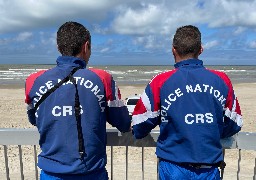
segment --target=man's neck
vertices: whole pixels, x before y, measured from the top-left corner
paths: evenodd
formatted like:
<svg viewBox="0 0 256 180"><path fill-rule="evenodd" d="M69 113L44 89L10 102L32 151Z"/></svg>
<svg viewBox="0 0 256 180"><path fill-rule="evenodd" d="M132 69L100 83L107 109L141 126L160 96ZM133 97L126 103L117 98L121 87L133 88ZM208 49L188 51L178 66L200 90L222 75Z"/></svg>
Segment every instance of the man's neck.
<svg viewBox="0 0 256 180"><path fill-rule="evenodd" d="M195 57L188 55L189 56L184 56L180 57L180 56L175 57L175 63L177 63L185 60L192 59L196 59L199 57Z"/></svg>

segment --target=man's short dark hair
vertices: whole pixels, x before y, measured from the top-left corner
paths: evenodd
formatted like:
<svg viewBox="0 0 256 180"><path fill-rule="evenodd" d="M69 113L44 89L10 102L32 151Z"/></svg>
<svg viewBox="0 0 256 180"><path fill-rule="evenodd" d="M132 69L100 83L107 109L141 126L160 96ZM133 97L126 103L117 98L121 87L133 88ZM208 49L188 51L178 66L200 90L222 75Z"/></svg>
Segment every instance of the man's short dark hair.
<svg viewBox="0 0 256 180"><path fill-rule="evenodd" d="M201 47L201 34L198 28L194 26L190 25L186 25L188 26L184 26L180 27L177 29L173 39L173 46L176 50L179 55L181 56L192 55L193 57L197 57L199 54Z"/></svg>
<svg viewBox="0 0 256 180"><path fill-rule="evenodd" d="M87 40L89 43L89 47L90 49L91 42L91 38L90 33L84 26L79 23L75 22L66 22L58 29L57 36L57 42L58 48L60 52L63 56L75 56L80 53L84 44Z"/></svg>

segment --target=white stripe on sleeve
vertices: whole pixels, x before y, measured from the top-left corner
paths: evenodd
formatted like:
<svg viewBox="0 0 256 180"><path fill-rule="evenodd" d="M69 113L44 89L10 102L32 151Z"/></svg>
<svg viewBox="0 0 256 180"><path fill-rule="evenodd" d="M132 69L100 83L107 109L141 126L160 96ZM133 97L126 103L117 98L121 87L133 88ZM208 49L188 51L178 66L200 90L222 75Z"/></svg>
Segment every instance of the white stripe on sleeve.
<svg viewBox="0 0 256 180"><path fill-rule="evenodd" d="M151 104L149 99L145 91L144 91L141 96L141 99L147 111L152 111L151 108Z"/></svg>
<svg viewBox="0 0 256 180"><path fill-rule="evenodd" d="M232 111L234 110L233 107L231 112L228 107L227 109L226 107L225 116L226 116L235 122L238 126L242 127L243 123L243 120L241 115L237 114L237 112Z"/></svg>
<svg viewBox="0 0 256 180"><path fill-rule="evenodd" d="M118 88L116 82L115 83L115 99L118 100L119 99L118 94Z"/></svg>
<svg viewBox="0 0 256 180"><path fill-rule="evenodd" d="M145 113L132 116L132 126L145 122L148 118L154 118L159 116L160 114L160 112L158 111L153 112L149 111L145 112Z"/></svg>
<svg viewBox="0 0 256 180"><path fill-rule="evenodd" d="M234 112L236 108L236 101L237 99L235 95L234 96L234 100L232 110L232 112Z"/></svg>

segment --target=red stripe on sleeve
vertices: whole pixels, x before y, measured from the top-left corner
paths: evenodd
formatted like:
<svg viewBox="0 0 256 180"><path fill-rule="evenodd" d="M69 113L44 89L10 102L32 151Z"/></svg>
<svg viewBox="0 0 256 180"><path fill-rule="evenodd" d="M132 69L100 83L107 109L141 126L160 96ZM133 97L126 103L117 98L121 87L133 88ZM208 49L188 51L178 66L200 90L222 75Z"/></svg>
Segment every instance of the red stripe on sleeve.
<svg viewBox="0 0 256 180"><path fill-rule="evenodd" d="M105 88L106 94L106 100L109 101L109 100L112 101L114 99L112 91L112 76L107 72L105 70L97 69L90 68L89 70L97 74L102 81ZM117 93L120 94L120 92Z"/></svg>
<svg viewBox="0 0 256 180"><path fill-rule="evenodd" d="M168 79L178 70L176 69L173 70L164 72L157 75L153 78L149 84L152 90L153 97L154 101L154 110L152 111L158 111L160 108L160 92L161 88L166 81Z"/></svg>
<svg viewBox="0 0 256 180"><path fill-rule="evenodd" d="M47 70L41 70L43 71L39 71L30 75L26 80L25 89L25 103L30 104L31 102L31 98L30 100L29 94L31 90L33 85L34 85L35 80Z"/></svg>
<svg viewBox="0 0 256 180"><path fill-rule="evenodd" d="M143 113L147 112L147 111L141 99L142 98L140 98L137 103L132 114L133 115L143 114Z"/></svg>
<svg viewBox="0 0 256 180"><path fill-rule="evenodd" d="M233 106L234 100L235 96L234 98L234 92L233 87L231 81L227 75L223 72L218 71L214 70L212 70L208 69L208 70L217 75L223 80L228 87L228 93L226 101L226 107L230 109L231 110Z"/></svg>
<svg viewBox="0 0 256 180"><path fill-rule="evenodd" d="M236 110L237 114L242 115L239 103L237 97L236 99Z"/></svg>

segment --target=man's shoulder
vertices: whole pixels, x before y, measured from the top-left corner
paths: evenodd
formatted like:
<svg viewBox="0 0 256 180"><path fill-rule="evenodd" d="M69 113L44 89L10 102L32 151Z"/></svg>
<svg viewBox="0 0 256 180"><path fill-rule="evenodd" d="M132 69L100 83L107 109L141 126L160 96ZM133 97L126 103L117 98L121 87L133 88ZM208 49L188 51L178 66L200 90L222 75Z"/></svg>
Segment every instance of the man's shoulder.
<svg viewBox="0 0 256 180"><path fill-rule="evenodd" d="M101 69L93 68L89 68L87 69L96 73L109 74L109 72L105 70Z"/></svg>
<svg viewBox="0 0 256 180"><path fill-rule="evenodd" d="M28 81L35 80L36 79L47 71L48 71L47 68L46 70L42 70L35 72L31 74L27 77L27 81L30 80Z"/></svg>
<svg viewBox="0 0 256 180"><path fill-rule="evenodd" d="M91 68L89 68L87 69L97 74L98 76L103 77L111 77L111 74L105 70L101 69Z"/></svg>
<svg viewBox="0 0 256 180"><path fill-rule="evenodd" d="M207 70L221 77L225 78L229 78L227 74L223 71L211 69L206 68L206 70Z"/></svg>
<svg viewBox="0 0 256 180"><path fill-rule="evenodd" d="M174 69L170 70L164 71L158 74L153 77L150 83L155 82L160 82L164 81L172 76L177 70L178 69Z"/></svg>
<svg viewBox="0 0 256 180"><path fill-rule="evenodd" d="M218 76L223 80L227 83L225 84L231 84L231 81L228 75L223 71L211 69L206 68L207 70L213 73Z"/></svg>
<svg viewBox="0 0 256 180"><path fill-rule="evenodd" d="M220 75L227 76L227 75L224 71L218 70L213 69L205 68L207 70L218 75Z"/></svg>

